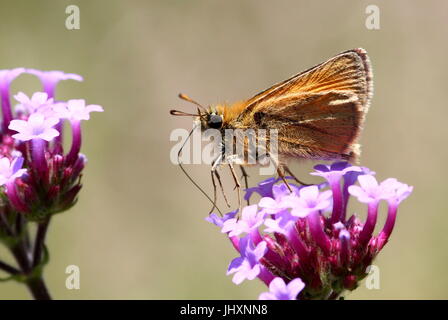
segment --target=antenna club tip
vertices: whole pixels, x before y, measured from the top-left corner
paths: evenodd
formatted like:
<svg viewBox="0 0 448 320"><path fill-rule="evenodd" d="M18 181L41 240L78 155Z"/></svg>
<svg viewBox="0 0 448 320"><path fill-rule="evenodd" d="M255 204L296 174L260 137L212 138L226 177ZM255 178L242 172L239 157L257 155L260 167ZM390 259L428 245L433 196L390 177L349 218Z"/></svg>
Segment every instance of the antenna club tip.
<svg viewBox="0 0 448 320"><path fill-rule="evenodd" d="M194 104L200 108L201 109L205 111L206 111L206 108L205 108L200 104L192 99L188 96L182 93L180 93L179 92L178 97L181 99L185 100Z"/></svg>

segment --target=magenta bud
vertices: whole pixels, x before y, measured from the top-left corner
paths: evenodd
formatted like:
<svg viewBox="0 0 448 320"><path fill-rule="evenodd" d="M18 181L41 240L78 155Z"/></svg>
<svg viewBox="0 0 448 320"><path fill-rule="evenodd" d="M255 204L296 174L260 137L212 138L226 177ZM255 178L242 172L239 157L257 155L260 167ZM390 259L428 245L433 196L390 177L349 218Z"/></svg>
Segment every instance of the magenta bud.
<svg viewBox="0 0 448 320"><path fill-rule="evenodd" d="M357 285L357 279L355 275L349 275L344 278L343 283L345 289L352 290L356 289Z"/></svg>
<svg viewBox="0 0 448 320"><path fill-rule="evenodd" d="M13 182L15 181L11 181L7 183L6 189L6 193L11 204L16 210L20 212L25 213L29 211L29 209L27 205L20 196L17 189L16 184Z"/></svg>

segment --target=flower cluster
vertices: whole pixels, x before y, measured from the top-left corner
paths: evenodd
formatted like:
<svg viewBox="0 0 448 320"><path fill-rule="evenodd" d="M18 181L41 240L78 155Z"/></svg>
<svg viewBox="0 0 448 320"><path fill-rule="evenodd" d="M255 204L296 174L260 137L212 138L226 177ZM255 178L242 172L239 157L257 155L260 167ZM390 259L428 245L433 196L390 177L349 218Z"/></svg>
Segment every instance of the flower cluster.
<svg viewBox="0 0 448 320"><path fill-rule="evenodd" d="M394 179L388 179L380 183L374 178L375 173L364 167L352 166L345 162L337 162L330 165L317 165L312 175L323 177L327 181L319 185L299 186L291 184L292 193L284 183L278 184L279 180L271 178L260 183L257 187L246 190L246 199L250 198L253 193L257 193L262 197L257 204L244 207L239 218L236 211L229 213L222 217L213 214L205 219L220 227L222 232L227 234L233 245L240 255L231 262L227 274L233 274L233 282L239 285L242 281L258 278L269 287L269 291L260 295L260 299L337 299L347 290L354 290L366 275L366 270L389 239L395 223L397 211L400 202L409 196L413 188ZM367 219L363 222L354 214L347 217L347 207L350 196L356 197L358 201L367 205ZM374 231L377 221L380 201L386 201L388 205L387 219L382 230L375 236Z"/></svg>
<svg viewBox="0 0 448 320"><path fill-rule="evenodd" d="M42 273L43 267L48 260L45 242L45 238L51 217L55 214L65 211L74 205L81 187L81 175L87 160L80 152L81 144L81 121L90 119L90 112L103 112L102 107L97 105L87 105L84 99L61 101L55 99L55 90L59 81L71 79L78 81L83 81L82 76L56 71L42 71L31 69L18 68L9 70L0 70L0 89L2 117L0 128L0 239L7 247L17 262L17 268L0 259L0 270L8 274L9 278L26 284L36 299L51 299L43 280ZM40 79L43 89L30 95L20 92L11 97L10 88L11 83L15 78L24 73L32 74ZM70 124L71 140L69 150L65 151L63 138L64 126ZM28 227L29 222L34 222L37 226L34 238ZM13 109L11 101L15 101Z"/></svg>
<svg viewBox="0 0 448 320"><path fill-rule="evenodd" d="M81 173L86 162L86 157L80 153L81 141L81 120L89 120L89 114L94 111L99 112L103 111L102 107L95 105L87 105L83 99L77 99L66 101L57 101L54 97L56 86L59 81L70 79L82 82L82 77L75 74L67 74L60 71L41 71L32 69L16 68L16 69L0 71L0 89L3 118L0 135L0 184L5 195L2 210L8 212L12 210L25 214L28 220L41 221L51 215L66 210L72 206L81 187L80 181ZM11 82L22 73L33 74L39 78L43 86L43 92L36 92L29 96L22 92L18 92L14 97L17 104L13 110L11 106L10 87ZM71 126L72 137L71 148L67 153L63 151L63 127L66 120Z"/></svg>

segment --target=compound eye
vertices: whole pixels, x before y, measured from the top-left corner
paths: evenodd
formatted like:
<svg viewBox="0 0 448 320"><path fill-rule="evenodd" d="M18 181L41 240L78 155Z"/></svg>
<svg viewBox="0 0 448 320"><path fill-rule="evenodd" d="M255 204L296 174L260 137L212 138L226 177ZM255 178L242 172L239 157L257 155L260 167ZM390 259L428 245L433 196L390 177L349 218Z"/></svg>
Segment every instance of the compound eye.
<svg viewBox="0 0 448 320"><path fill-rule="evenodd" d="M208 126L211 128L216 129L220 129L222 125L222 117L218 115L212 114L209 117L208 122Z"/></svg>

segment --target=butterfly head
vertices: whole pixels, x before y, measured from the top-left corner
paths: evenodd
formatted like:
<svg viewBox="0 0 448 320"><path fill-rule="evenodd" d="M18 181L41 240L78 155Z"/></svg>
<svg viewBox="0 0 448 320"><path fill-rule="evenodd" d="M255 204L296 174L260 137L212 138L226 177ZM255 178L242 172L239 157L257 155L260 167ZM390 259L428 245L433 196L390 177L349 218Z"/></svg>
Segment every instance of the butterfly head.
<svg viewBox="0 0 448 320"><path fill-rule="evenodd" d="M224 119L222 114L221 114L213 107L205 108L201 105L187 96L183 94L179 94L180 98L196 105L197 107L197 114L188 113L181 111L175 110L171 110L170 113L171 115L180 116L190 116L194 117L194 121L200 126L202 131L209 129L222 129Z"/></svg>
<svg viewBox="0 0 448 320"><path fill-rule="evenodd" d="M223 116L216 111L215 109L211 108L204 114L199 118L201 121L201 128L202 130L211 129L221 129L223 124Z"/></svg>

